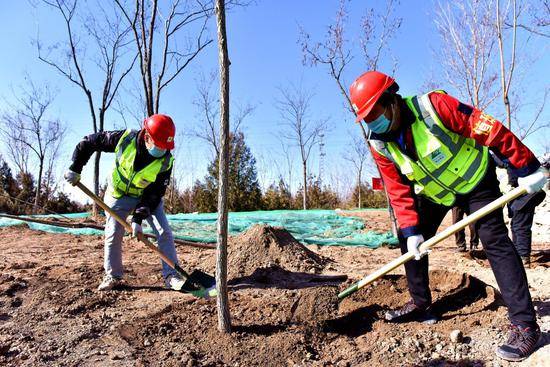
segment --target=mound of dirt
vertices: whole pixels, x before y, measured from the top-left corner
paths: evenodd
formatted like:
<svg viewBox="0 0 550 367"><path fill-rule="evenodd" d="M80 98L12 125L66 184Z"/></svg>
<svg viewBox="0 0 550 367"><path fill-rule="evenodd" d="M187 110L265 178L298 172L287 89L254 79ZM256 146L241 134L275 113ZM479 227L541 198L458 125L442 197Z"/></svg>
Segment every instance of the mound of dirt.
<svg viewBox="0 0 550 367"><path fill-rule="evenodd" d="M322 275L288 271L277 266L272 266L267 268L260 268L255 270L251 275L235 279L229 283L232 290L247 288L255 288L264 289L273 288L294 290L288 294L292 294L293 302L289 309L290 315L286 318L291 322L314 325L337 316L338 310L338 293L339 285L348 278L346 275Z"/></svg>
<svg viewBox="0 0 550 367"><path fill-rule="evenodd" d="M256 269L274 266L275 265L289 271L297 272L320 273L329 260L313 252L297 241L289 232L282 228L274 227L263 225L255 225L242 234L230 238L228 246L228 266L229 278L233 278L245 276L252 274ZM215 258L210 260L213 269Z"/></svg>

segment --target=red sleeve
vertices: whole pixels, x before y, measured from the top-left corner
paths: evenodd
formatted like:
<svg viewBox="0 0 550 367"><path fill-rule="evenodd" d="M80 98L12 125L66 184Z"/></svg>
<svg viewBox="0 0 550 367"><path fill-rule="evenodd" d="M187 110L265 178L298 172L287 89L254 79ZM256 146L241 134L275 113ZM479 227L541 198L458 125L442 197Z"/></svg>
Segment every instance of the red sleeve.
<svg viewBox="0 0 550 367"><path fill-rule="evenodd" d="M392 161L380 154L370 146L371 152L380 172L386 191L388 195L390 204L394 210L397 221L404 237L408 237L416 234L420 234L419 219L415 206L415 202L411 192L411 187L406 183L404 183L397 168Z"/></svg>
<svg viewBox="0 0 550 367"><path fill-rule="evenodd" d="M445 94L433 92L429 96L432 103L443 124L451 130L465 137L472 138L480 144L489 147L506 163L511 164L512 168L518 176L522 177L536 171L540 165L534 154L509 130L500 122L484 112L473 107L462 103L453 97Z"/></svg>

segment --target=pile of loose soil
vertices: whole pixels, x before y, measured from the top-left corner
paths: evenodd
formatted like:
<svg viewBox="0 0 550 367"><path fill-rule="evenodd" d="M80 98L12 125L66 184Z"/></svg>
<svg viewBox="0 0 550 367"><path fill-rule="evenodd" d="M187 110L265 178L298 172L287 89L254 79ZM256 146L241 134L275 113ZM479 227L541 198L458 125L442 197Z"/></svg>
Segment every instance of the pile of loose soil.
<svg viewBox="0 0 550 367"><path fill-rule="evenodd" d="M285 229L263 225L255 225L240 235L230 238L228 246L228 274L230 279L250 275L257 269L266 267L277 266L289 271L297 272L320 273L329 260L313 252L300 243ZM214 258L210 258L206 263L207 268L215 269Z"/></svg>

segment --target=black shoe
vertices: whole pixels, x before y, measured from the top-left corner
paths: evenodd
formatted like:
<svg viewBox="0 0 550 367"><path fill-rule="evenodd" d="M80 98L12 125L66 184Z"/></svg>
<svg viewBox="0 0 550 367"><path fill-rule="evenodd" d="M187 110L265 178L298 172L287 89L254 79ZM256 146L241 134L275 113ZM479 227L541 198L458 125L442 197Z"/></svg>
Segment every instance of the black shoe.
<svg viewBox="0 0 550 367"><path fill-rule="evenodd" d="M476 243L470 243L470 251L473 251L478 249L478 244Z"/></svg>
<svg viewBox="0 0 550 367"><path fill-rule="evenodd" d="M526 358L534 351L541 336L541 332L539 327L527 327L525 328L511 324L509 335L506 344L499 346L496 351L497 356L508 361L520 361Z"/></svg>
<svg viewBox="0 0 550 367"><path fill-rule="evenodd" d="M390 322L398 323L416 321L421 322L427 324L433 324L437 323L438 319L430 310L429 308L421 308L415 305L412 301L408 301L401 309L387 311L385 315L385 319Z"/></svg>
<svg viewBox="0 0 550 367"><path fill-rule="evenodd" d="M462 253L467 252L466 244L462 245L458 245L457 248L457 252Z"/></svg>

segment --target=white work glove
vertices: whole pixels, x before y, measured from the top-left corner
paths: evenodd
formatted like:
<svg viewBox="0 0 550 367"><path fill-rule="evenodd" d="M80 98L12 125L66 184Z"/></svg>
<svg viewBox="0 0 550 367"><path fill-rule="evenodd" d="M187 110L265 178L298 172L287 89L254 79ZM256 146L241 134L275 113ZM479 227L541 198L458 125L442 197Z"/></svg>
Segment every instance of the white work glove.
<svg viewBox="0 0 550 367"><path fill-rule="evenodd" d="M137 238L140 236L138 235L143 233L143 231L142 226L139 224L135 222L133 222L131 223L132 231L132 237Z"/></svg>
<svg viewBox="0 0 550 367"><path fill-rule="evenodd" d="M74 186L80 181L81 175L71 170L67 170L64 175L65 180L69 183Z"/></svg>
<svg viewBox="0 0 550 367"><path fill-rule="evenodd" d="M532 174L525 177L518 177L518 185L526 188L528 194L537 192L543 189L547 182L548 182L549 174L547 169L541 166L536 172Z"/></svg>
<svg viewBox="0 0 550 367"><path fill-rule="evenodd" d="M419 247L424 241L424 239L422 235L414 235L407 238L407 251L414 254L415 256L415 260L420 260L421 257L427 254L428 254L429 250L422 253L419 252Z"/></svg>

